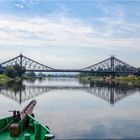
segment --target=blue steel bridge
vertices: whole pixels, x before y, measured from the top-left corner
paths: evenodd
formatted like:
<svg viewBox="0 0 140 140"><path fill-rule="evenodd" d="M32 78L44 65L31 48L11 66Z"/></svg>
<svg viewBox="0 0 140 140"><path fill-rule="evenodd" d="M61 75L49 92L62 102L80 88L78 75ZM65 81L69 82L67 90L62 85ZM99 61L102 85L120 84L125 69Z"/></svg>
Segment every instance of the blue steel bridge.
<svg viewBox="0 0 140 140"><path fill-rule="evenodd" d="M84 68L80 69L56 69L40 63L25 56L21 54L20 55L14 58L10 59L9 60L4 62L0 64L2 67L13 66L17 64L21 66L25 67L26 71L29 72L62 72L77 72L94 73L109 74L113 76L117 75L118 74L127 74L133 75L137 73L137 68L134 67L113 56L100 62Z"/></svg>

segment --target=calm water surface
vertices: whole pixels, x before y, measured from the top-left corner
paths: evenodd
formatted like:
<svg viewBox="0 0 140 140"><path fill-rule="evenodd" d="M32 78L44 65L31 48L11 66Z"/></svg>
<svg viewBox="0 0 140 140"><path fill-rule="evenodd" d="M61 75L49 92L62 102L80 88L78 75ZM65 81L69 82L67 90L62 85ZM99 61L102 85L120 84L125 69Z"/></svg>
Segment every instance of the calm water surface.
<svg viewBox="0 0 140 140"><path fill-rule="evenodd" d="M21 109L28 103L33 99L37 99L37 104L34 109L35 117L42 123L49 126L51 130L57 139L98 139L102 138L131 139L140 139L140 89L130 84L123 84L107 82L97 82L85 83L76 79L68 78L54 78L52 79L39 80L31 81L24 81L18 85L10 84L5 86L1 86L0 91L0 117L4 117L8 115L12 115L7 110Z"/></svg>

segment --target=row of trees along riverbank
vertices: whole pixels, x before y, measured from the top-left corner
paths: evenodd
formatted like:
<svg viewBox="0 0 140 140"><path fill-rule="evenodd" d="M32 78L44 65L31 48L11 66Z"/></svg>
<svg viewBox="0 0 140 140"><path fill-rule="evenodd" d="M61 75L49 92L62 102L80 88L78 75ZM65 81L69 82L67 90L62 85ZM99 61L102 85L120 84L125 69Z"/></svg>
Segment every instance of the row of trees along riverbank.
<svg viewBox="0 0 140 140"><path fill-rule="evenodd" d="M86 81L99 80L111 80L109 79L117 81L131 82L135 81L136 82L140 82L140 68L138 68L138 73L135 75L118 75L120 74L116 75L114 79L111 79L111 76L108 74L101 73L97 74L91 73L87 73L81 72L79 75L79 79Z"/></svg>
<svg viewBox="0 0 140 140"><path fill-rule="evenodd" d="M18 65L4 67L2 71L0 73L0 83L5 83L12 80L21 80L22 75L26 72L26 71L25 67L21 67L21 66L17 64Z"/></svg>
<svg viewBox="0 0 140 140"><path fill-rule="evenodd" d="M9 81L14 80L18 81L24 79L29 79L38 78L42 78L46 76L45 74L41 73L36 74L35 72L26 72L26 71L25 67L21 66L17 64L18 65L4 67L2 71L0 71L0 84L3 83L5 83Z"/></svg>

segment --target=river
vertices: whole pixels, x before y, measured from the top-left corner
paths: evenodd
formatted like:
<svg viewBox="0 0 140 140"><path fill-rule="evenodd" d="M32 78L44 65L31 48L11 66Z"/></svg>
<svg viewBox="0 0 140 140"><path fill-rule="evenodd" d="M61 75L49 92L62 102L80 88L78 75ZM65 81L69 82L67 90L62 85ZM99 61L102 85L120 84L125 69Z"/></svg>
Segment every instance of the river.
<svg viewBox="0 0 140 140"><path fill-rule="evenodd" d="M17 84L11 83L4 86L0 86L0 117L6 117L12 114L7 110L20 110L28 103L33 99L37 99L37 104L34 109L35 118L40 122L44 124L49 126L52 132L57 139L106 139L110 138L121 139L140 139L140 88L136 87L129 83L123 84L111 82L101 82L97 81L91 82L84 82L77 79L71 78L47 78L43 80L27 81L26 80Z"/></svg>

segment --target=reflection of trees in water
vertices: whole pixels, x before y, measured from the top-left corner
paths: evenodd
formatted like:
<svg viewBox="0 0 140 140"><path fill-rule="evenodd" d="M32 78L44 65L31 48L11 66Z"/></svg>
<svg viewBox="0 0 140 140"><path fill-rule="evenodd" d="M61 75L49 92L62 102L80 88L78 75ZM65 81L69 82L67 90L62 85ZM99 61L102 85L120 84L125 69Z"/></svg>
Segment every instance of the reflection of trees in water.
<svg viewBox="0 0 140 140"><path fill-rule="evenodd" d="M0 93L6 96L7 97L12 99L16 101L20 104L25 101L40 95L41 94L48 92L51 90L60 90L64 89L71 90L83 90L98 97L107 101L112 104L113 104L126 97L133 94L136 90L140 90L134 86L130 85L126 83L120 84L122 83L111 81L100 81L84 82L80 84L84 86L80 87L82 86L75 87L77 86L34 86L36 85L26 86L22 84L24 83L20 82L13 83L7 83L9 84L0 87ZM66 91L65 95L67 93Z"/></svg>
<svg viewBox="0 0 140 140"><path fill-rule="evenodd" d="M25 79L26 83L33 84L34 84L36 80L40 82L40 83L46 80L44 77L36 77L38 78L34 77L32 78L28 78L26 81Z"/></svg>
<svg viewBox="0 0 140 140"><path fill-rule="evenodd" d="M20 82L15 82L9 83L7 84L7 88L6 89L13 91L15 94L21 92L25 90L25 85L23 85L22 81L18 81Z"/></svg>
<svg viewBox="0 0 140 140"><path fill-rule="evenodd" d="M25 89L25 85L23 85L22 81L17 82L13 81L8 82L7 84L3 85L0 86L0 93L6 96L7 97L17 101L17 99L20 104L21 104L22 100L21 98L22 92L24 92L26 88Z"/></svg>

